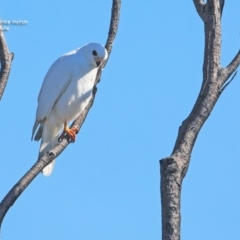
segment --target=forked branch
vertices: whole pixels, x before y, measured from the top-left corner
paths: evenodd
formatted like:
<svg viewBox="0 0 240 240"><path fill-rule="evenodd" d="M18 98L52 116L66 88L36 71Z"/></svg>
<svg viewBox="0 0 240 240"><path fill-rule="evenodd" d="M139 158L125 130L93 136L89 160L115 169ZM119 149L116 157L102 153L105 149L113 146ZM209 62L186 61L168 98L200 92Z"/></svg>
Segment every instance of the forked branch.
<svg viewBox="0 0 240 240"><path fill-rule="evenodd" d="M193 0L198 13L204 22L205 38L205 44L202 85L200 92L191 112L179 128L179 130L175 145L170 156L161 160L160 161L161 183L162 220L162 240L180 240L180 227L181 221L180 208L182 181L186 174L190 161L191 153L198 135L203 125L209 116L221 94L221 90L228 79L237 68L240 62L240 53L238 53L232 61L225 69L220 66L221 44L221 18L224 1L220 0L208 0L206 4L203 0Z"/></svg>
<svg viewBox="0 0 240 240"><path fill-rule="evenodd" d="M205 16L205 7L206 5L204 1L202 0L193 0L194 2L194 4L199 15L202 19L204 22Z"/></svg>

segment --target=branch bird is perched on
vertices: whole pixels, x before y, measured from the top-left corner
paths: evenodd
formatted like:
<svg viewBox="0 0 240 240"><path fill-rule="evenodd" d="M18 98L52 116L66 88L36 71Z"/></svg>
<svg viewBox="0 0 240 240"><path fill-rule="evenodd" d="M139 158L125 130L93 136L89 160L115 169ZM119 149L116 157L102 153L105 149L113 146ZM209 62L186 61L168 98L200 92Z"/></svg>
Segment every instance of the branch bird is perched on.
<svg viewBox="0 0 240 240"><path fill-rule="evenodd" d="M84 110L90 99L92 92L99 65L109 56L105 48L100 43L90 43L82 47L72 51L64 55L55 61L48 71L44 79L38 98L38 105L36 113L36 118L32 132L32 139L39 141L42 137L39 153L39 157L50 150L55 147L58 142L67 134L71 142L74 142L76 137L77 129L68 129L68 123L73 120ZM52 172L55 160L43 169L43 174L48 177ZM63 128L63 133L59 136L59 131Z"/></svg>

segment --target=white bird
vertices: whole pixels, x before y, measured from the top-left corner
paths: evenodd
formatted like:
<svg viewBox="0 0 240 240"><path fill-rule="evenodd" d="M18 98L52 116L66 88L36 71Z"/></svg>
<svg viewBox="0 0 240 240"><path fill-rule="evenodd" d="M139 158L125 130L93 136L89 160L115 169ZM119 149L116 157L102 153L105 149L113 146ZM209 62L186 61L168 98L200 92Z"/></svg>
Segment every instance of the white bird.
<svg viewBox="0 0 240 240"><path fill-rule="evenodd" d="M69 136L70 141L74 142L76 137L77 129L68 129L68 123L76 118L86 107L90 99L99 66L109 56L106 50L100 43L89 43L89 44L65 54L54 62L48 71L44 79L38 98L38 104L35 122L32 131L32 139L39 141L42 137L39 153L39 157L56 146L59 140L66 134ZM52 173L54 165L54 161L43 169L43 175L48 176ZM60 129L63 129L63 133L59 136ZM38 130L34 138L34 136L34 135L38 127Z"/></svg>

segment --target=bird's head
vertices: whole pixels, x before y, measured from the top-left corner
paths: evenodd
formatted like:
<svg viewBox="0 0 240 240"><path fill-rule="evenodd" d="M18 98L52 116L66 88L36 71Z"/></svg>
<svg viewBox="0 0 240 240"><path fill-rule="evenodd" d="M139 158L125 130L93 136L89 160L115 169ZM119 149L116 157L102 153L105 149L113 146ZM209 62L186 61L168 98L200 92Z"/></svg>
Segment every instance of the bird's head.
<svg viewBox="0 0 240 240"><path fill-rule="evenodd" d="M98 43L93 42L88 44L83 47L82 48L84 56L90 61L91 65L95 67L99 67L101 63L107 59L108 55L107 51L106 51L105 47Z"/></svg>

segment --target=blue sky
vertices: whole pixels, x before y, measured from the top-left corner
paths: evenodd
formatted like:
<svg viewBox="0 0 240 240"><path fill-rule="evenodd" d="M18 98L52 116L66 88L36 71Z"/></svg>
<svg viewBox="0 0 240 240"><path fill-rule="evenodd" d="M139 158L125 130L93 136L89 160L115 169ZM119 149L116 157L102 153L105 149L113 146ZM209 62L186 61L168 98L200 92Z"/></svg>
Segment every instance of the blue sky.
<svg viewBox="0 0 240 240"><path fill-rule="evenodd" d="M189 113L196 99L202 79L203 45L204 41L203 24L195 10L192 1L145 1L141 0L136 3L132 1L123 1L119 29L110 59L102 75L95 102L75 143L70 145L57 160L53 174L47 178L39 175L19 198L6 216L2 226L1 240L23 239L28 240L37 239L132 240L161 239L161 213L159 187L159 159L170 155L174 144L179 126ZM37 96L43 79L50 65L61 55L91 41L96 41L104 44L107 38L111 9L111 1L79 1L75 0L61 1L16 1L10 0L1 2L0 18L6 20L27 20L28 24L24 26L9 26L10 30L5 33L9 48L15 55L9 80L4 96L0 104L1 140L0 195L2 199L8 191L33 164L37 159L39 143L29 141L35 116ZM235 79L224 92L198 137L194 148L188 173L183 183L182 198L182 239L189 240L215 239L219 240L232 239L240 239L239 224L239 208L240 130L240 78L238 74ZM223 17L222 66L228 64L239 50L240 38L240 2L236 0L226 1Z"/></svg>

